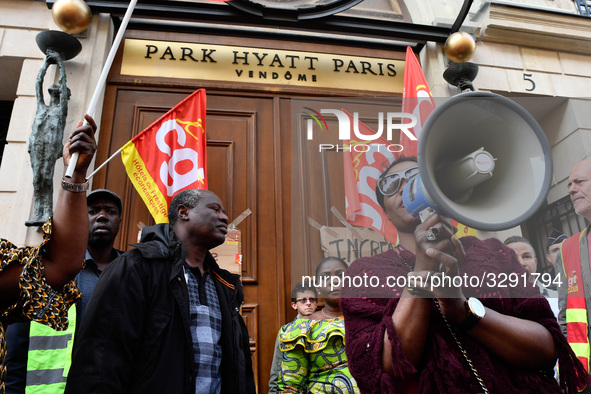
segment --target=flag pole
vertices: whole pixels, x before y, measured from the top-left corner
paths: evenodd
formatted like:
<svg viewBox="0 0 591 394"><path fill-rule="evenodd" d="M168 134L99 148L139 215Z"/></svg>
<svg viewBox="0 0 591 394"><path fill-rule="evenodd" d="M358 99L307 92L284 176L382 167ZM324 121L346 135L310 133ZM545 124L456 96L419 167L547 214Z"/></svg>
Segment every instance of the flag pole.
<svg viewBox="0 0 591 394"><path fill-rule="evenodd" d="M131 0L109 53L107 59L103 68L93 95L87 111L86 113L94 117L94 112L100 95L106 83L106 79L112 65L115 56L120 44L136 4L138 0ZM79 154L78 152L74 152L71 157L65 176L71 179L77 164ZM86 120L84 120L84 125L88 124ZM95 174L98 169L91 174L91 176Z"/></svg>
<svg viewBox="0 0 591 394"><path fill-rule="evenodd" d="M88 180L90 179L101 169L110 161L119 154L121 153L121 148L114 153L105 161L98 167L89 175L85 178Z"/></svg>

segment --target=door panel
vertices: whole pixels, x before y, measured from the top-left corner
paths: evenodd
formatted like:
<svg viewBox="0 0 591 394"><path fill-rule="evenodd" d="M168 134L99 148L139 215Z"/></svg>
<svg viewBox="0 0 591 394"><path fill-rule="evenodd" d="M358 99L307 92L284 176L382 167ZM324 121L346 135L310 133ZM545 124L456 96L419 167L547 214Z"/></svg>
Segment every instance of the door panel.
<svg viewBox="0 0 591 394"><path fill-rule="evenodd" d="M208 93L206 125L207 143L207 173L209 189L215 192L222 200L231 221L248 208L253 213L238 225L242 235L242 276L245 294L245 303L242 312L249 329L257 384L265 393L267 384L275 337L281 317L277 316L282 309L278 295L283 293L283 251L280 245L283 239L281 202L277 203L275 190L280 187L276 168L281 166L275 162L279 130L275 129L274 111L275 99L267 97L238 97ZM105 159L189 94L164 91L133 90L110 85L107 92L106 107L102 121L97 163L102 163ZM150 225L154 223L146 207L128 179L120 159L115 159L95 177L93 188L104 187L114 191L122 197L124 206L121 229L115 246L127 250L129 243L137 242L138 228L140 224ZM271 321L258 321L266 316L272 316Z"/></svg>

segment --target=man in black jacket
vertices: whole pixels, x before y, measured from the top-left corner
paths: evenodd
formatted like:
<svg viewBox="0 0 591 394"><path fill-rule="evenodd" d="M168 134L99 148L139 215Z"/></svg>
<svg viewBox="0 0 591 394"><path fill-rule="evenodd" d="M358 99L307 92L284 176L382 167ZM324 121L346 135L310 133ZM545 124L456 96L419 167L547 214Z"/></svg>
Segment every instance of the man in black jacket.
<svg viewBox="0 0 591 394"><path fill-rule="evenodd" d="M228 221L221 200L213 193L206 190L191 189L182 192L173 198L169 210L169 223L144 228L141 243L111 263L101 276L87 307L74 352L65 393L255 393L255 387L250 354L248 332L239 311L244 298L239 276L219 268L209 250L224 242Z"/></svg>

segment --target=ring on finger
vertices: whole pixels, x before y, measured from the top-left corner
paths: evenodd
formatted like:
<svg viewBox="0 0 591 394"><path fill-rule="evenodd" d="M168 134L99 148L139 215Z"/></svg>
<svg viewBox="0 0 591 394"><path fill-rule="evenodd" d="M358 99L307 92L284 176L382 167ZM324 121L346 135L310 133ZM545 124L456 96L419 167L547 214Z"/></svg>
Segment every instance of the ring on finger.
<svg viewBox="0 0 591 394"><path fill-rule="evenodd" d="M433 242L437 240L438 239L439 231L437 228L432 227L427 231L426 236L427 240L431 242Z"/></svg>

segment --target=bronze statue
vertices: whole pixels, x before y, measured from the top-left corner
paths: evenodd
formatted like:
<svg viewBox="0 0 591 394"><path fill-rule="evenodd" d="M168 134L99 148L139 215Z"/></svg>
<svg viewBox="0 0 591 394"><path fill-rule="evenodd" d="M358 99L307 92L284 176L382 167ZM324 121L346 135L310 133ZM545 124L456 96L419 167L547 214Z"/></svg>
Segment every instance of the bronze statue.
<svg viewBox="0 0 591 394"><path fill-rule="evenodd" d="M34 199L34 217L24 223L28 226L40 226L51 217L53 208L53 179L55 163L62 155L63 143L63 135L67 114L70 91L66 84L66 74L61 54L51 49L47 49L44 63L40 70L36 80L37 111L29 141L28 151L30 156L33 173ZM45 104L43 94L43 83L47 68L52 64L56 64L60 71L59 85L53 84L48 90L50 94L50 105Z"/></svg>

